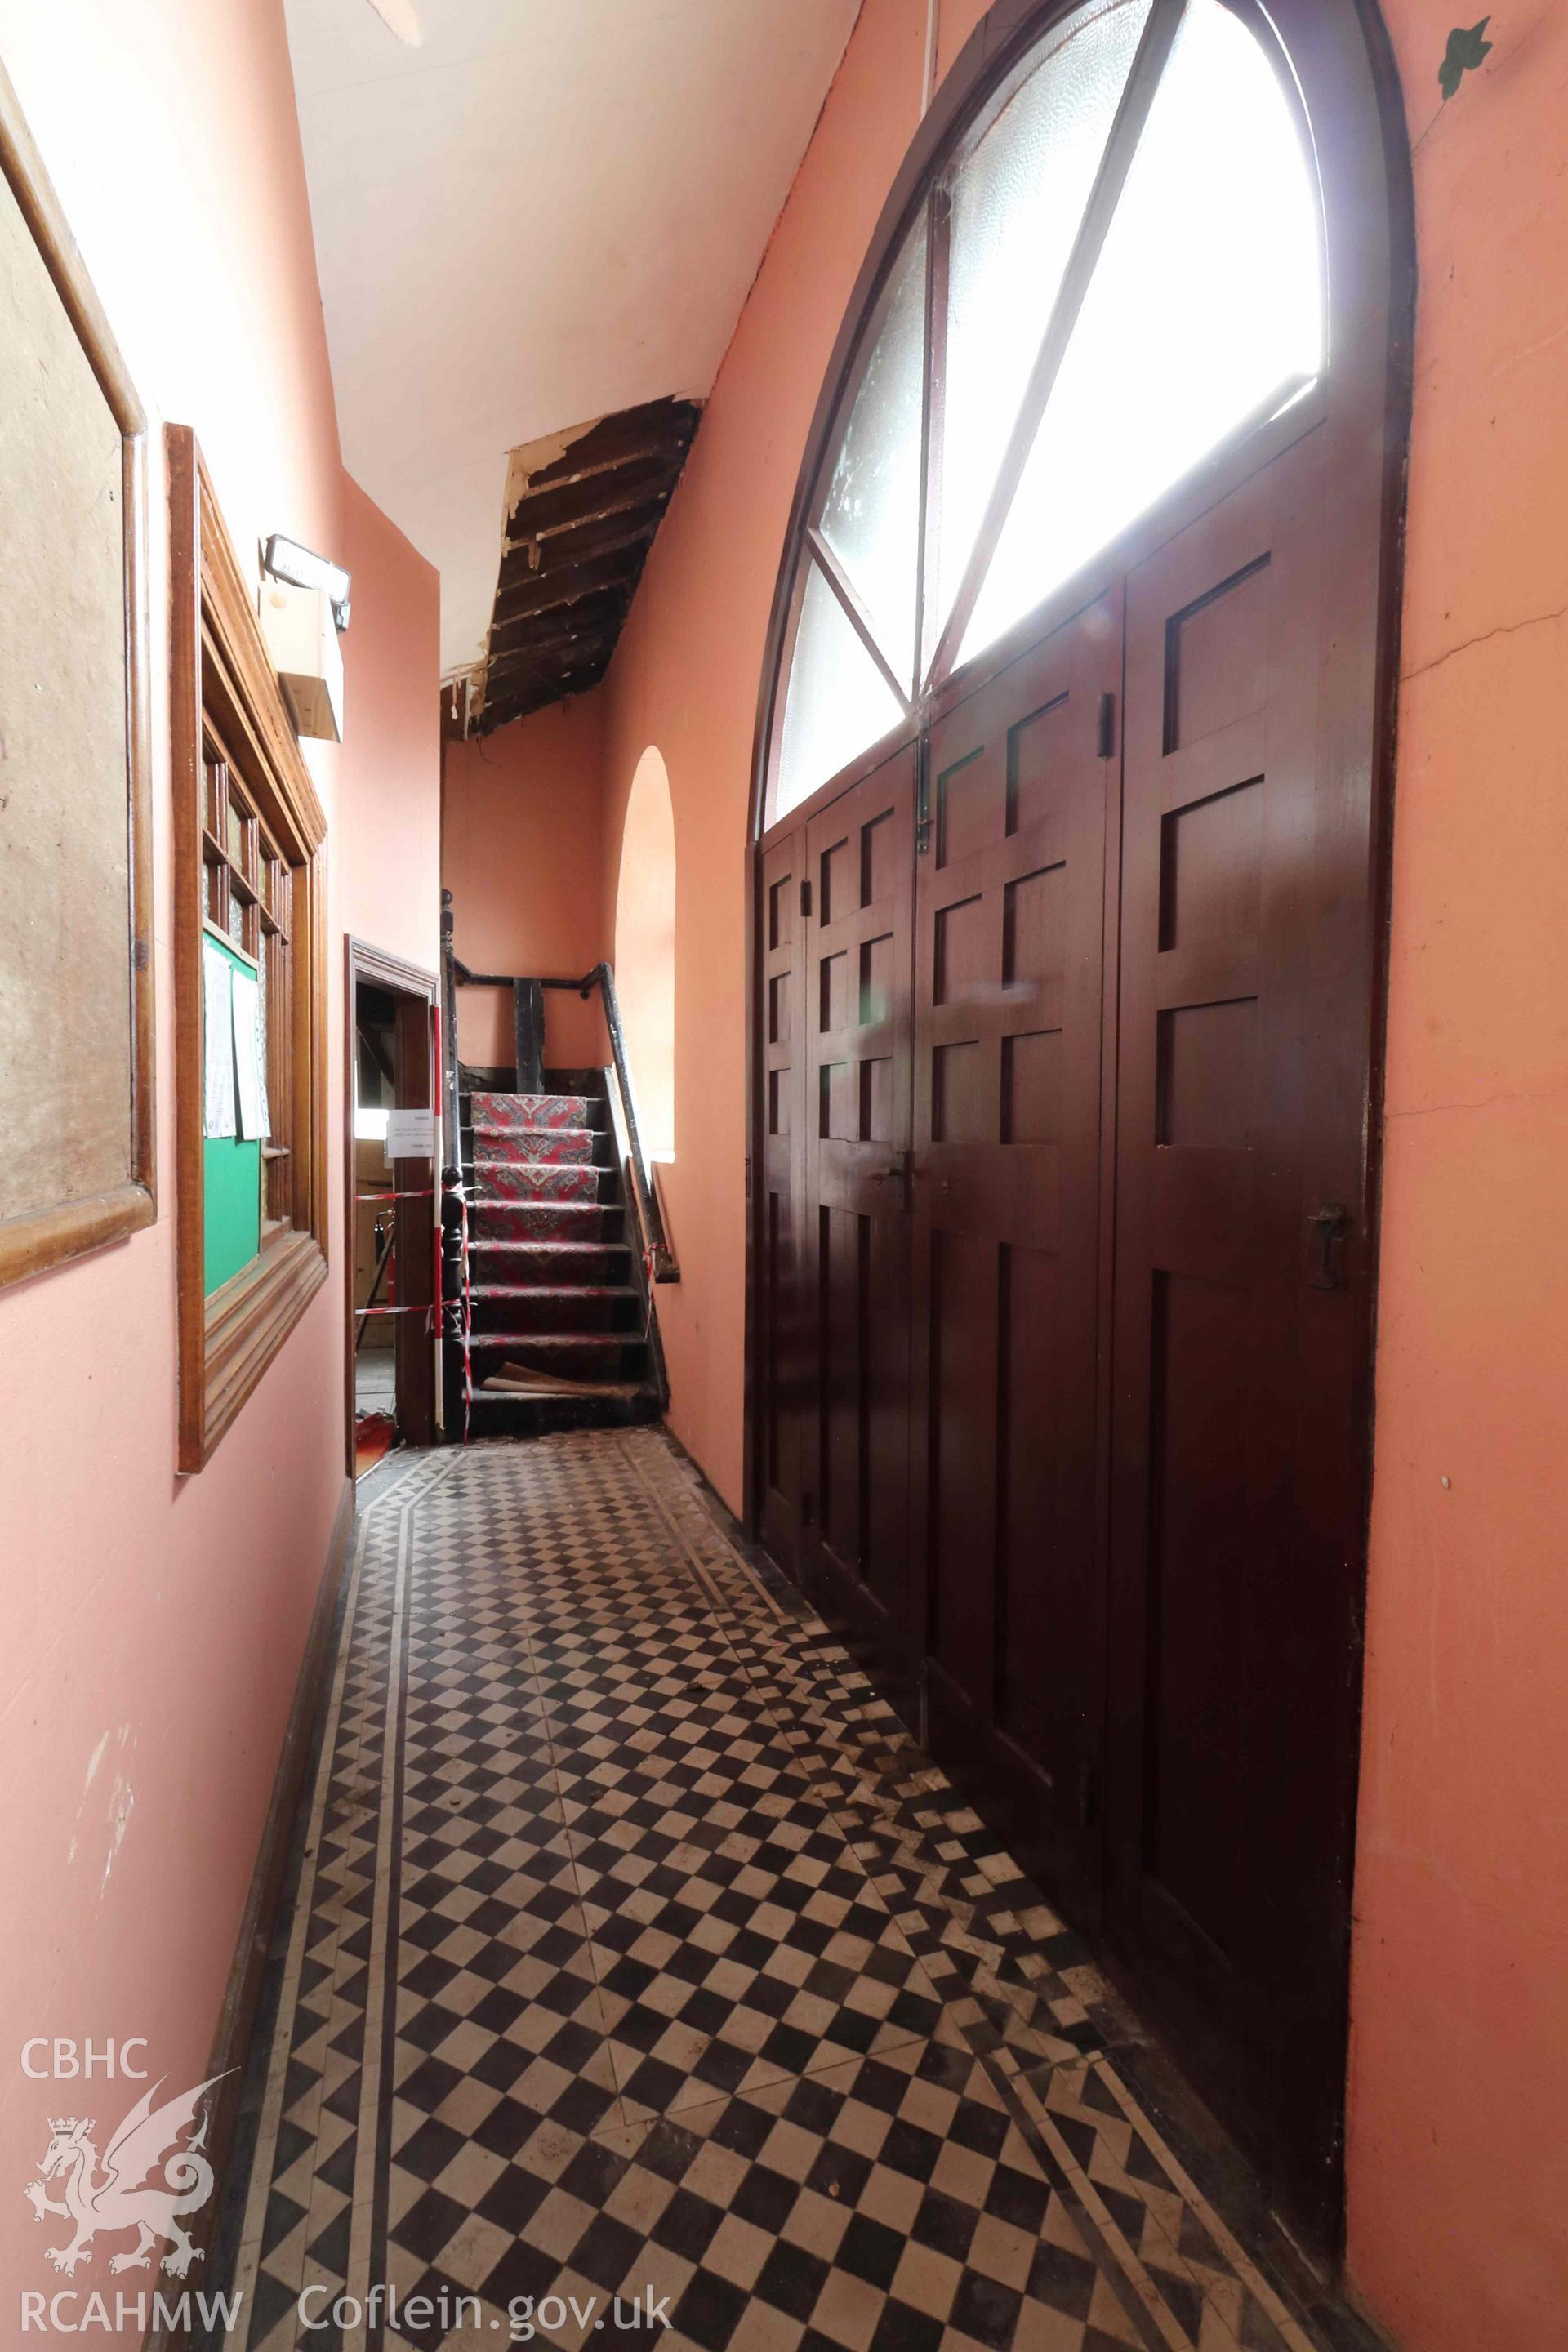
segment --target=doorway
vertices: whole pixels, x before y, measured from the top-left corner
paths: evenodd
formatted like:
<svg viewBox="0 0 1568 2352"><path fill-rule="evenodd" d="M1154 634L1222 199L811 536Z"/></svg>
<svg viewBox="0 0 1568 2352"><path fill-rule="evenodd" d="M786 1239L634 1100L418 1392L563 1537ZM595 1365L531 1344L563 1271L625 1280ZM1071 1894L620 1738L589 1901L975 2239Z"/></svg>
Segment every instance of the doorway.
<svg viewBox="0 0 1568 2352"><path fill-rule="evenodd" d="M347 1253L348 1466L361 1475L395 1446L429 1446L437 1440L438 1362L437 1173L439 1124L439 1064L434 977L357 940L347 940L346 1186L353 1245Z"/></svg>
<svg viewBox="0 0 1568 2352"><path fill-rule="evenodd" d="M952 68L889 198L823 385L781 567L758 712L752 937L750 1507L755 1527L1181 2056L1301 2235L1338 2246L1370 1409L1390 681L1411 268L1403 156L1384 144L1375 29L1358 8L1309 0L1047 0L993 9Z"/></svg>
<svg viewBox="0 0 1568 2352"><path fill-rule="evenodd" d="M1363 1119L1366 1071L1346 1067L1364 1008L1364 975L1331 950L1341 925L1370 937L1372 877L1324 794L1316 750L1321 667L1321 439L1310 431L863 778L763 843L759 1024L763 1202L758 1265L761 1531L928 1743L1164 2029L1294 2213L1331 2235L1341 2087L1363 1470L1358 1429L1371 1258Z"/></svg>

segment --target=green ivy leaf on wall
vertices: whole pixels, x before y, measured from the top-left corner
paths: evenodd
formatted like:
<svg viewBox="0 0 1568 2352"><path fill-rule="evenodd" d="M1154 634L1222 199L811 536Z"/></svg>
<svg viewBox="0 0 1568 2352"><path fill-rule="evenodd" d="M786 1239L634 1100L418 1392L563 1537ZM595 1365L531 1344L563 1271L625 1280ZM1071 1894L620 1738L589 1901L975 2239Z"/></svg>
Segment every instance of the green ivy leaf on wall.
<svg viewBox="0 0 1568 2352"><path fill-rule="evenodd" d="M1449 33L1446 53L1437 73L1444 104L1455 95L1467 70L1479 68L1494 45L1483 37L1490 16L1484 16L1469 28L1454 28Z"/></svg>

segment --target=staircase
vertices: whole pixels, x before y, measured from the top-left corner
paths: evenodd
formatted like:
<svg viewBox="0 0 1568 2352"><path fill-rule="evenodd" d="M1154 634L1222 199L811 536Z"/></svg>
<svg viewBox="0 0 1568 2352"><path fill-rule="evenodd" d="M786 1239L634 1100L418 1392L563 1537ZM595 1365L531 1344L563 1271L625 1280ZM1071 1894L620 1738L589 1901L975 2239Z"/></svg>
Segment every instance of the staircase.
<svg viewBox="0 0 1568 2352"><path fill-rule="evenodd" d="M647 1307L602 1072L570 1073L575 1090L521 1093L476 1089L460 1094L460 1129L469 1224L470 1434L477 1437L634 1423L658 1418L659 1400L646 1333ZM579 1385L573 1393L523 1395L484 1385L505 1367L567 1380Z"/></svg>

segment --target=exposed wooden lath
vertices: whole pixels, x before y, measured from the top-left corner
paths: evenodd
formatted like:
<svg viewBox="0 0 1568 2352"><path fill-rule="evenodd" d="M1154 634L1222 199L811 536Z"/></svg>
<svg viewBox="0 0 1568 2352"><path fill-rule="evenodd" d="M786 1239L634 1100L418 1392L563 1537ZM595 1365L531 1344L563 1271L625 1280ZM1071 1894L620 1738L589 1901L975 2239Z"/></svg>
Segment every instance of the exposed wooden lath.
<svg viewBox="0 0 1568 2352"><path fill-rule="evenodd" d="M684 463L700 415L698 403L670 397L618 412L513 452L509 477L507 522L480 694L470 725L482 733L597 684L607 667L648 551Z"/></svg>

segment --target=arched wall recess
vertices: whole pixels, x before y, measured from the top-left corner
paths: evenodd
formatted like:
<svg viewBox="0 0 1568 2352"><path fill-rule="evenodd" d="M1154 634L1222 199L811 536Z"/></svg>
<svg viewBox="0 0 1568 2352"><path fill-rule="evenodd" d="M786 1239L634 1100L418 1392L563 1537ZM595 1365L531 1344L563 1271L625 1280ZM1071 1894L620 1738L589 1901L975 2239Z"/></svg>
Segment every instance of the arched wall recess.
<svg viewBox="0 0 1568 2352"><path fill-rule="evenodd" d="M763 1540L858 1639L906 1718L964 1771L1040 1880L1168 2034L1304 2235L1337 2247L1369 1437L1386 843L1414 252L1403 116L1380 24L1355 0L1097 0L1071 8L1005 1L983 21L942 86L889 198L829 367L797 484L760 688L753 795L749 1503Z"/></svg>
<svg viewBox="0 0 1568 2352"><path fill-rule="evenodd" d="M668 773L660 752L652 745L644 751L635 772L624 819L617 884L614 960L617 991L646 1147L652 1157L669 1160L675 1151L675 930L677 876L673 811Z"/></svg>

